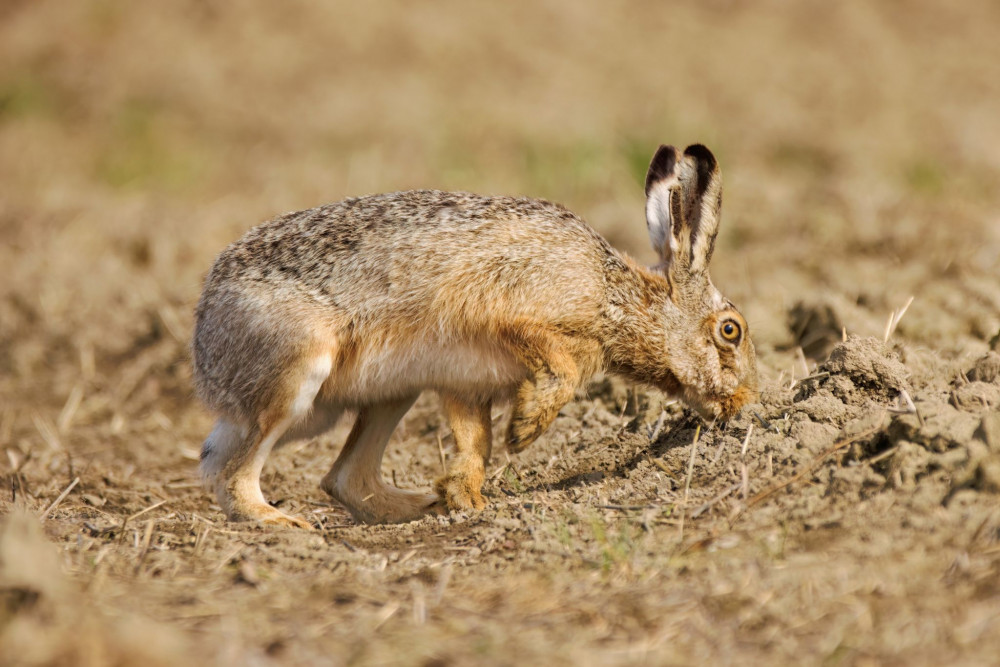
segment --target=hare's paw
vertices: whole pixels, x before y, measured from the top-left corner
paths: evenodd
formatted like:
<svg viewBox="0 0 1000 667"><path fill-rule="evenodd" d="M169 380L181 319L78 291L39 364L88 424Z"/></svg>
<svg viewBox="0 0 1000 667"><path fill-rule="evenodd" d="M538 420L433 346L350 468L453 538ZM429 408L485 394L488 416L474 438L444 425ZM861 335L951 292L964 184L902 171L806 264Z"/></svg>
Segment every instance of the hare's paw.
<svg viewBox="0 0 1000 667"><path fill-rule="evenodd" d="M405 523L419 519L427 515L440 513L439 499L437 495L413 491L406 491L386 487L382 493L361 502L362 508L357 512L350 508L355 517L366 523Z"/></svg>
<svg viewBox="0 0 1000 667"><path fill-rule="evenodd" d="M516 395L506 440L508 451L515 453L522 451L535 441L554 421L560 409L572 398L579 375L575 368L567 368L557 375L549 366L535 370L533 378L522 383Z"/></svg>
<svg viewBox="0 0 1000 667"><path fill-rule="evenodd" d="M544 430L544 426L540 422L537 412L533 414L515 411L511 418L506 439L506 445L509 452L518 453L524 450L538 438Z"/></svg>
<svg viewBox="0 0 1000 667"><path fill-rule="evenodd" d="M286 514L267 504L241 506L238 510L233 509L229 513L228 518L233 521L254 521L262 525L286 528L296 528L308 530L313 530L313 526L302 518Z"/></svg>
<svg viewBox="0 0 1000 667"><path fill-rule="evenodd" d="M554 417L552 401L544 400L551 391L545 391L551 383L546 381L541 383L528 381L519 386L507 432L506 443L508 451L515 453L523 451L539 437ZM551 380L551 376L543 376L545 380Z"/></svg>
<svg viewBox="0 0 1000 667"><path fill-rule="evenodd" d="M285 528L296 528L308 530L314 530L313 526L303 519L295 516L282 513L279 512L277 515L272 515L259 520L263 525L274 526Z"/></svg>
<svg viewBox="0 0 1000 667"><path fill-rule="evenodd" d="M328 475L321 484L321 488L345 507L356 521L369 524L404 523L417 520L429 514L439 514L444 511L438 495L415 491L403 490L385 485L380 480L372 486L363 485L356 487L346 484L338 484L335 475Z"/></svg>
<svg viewBox="0 0 1000 667"><path fill-rule="evenodd" d="M474 476L457 472L452 472L437 480L435 488L441 500L448 509L455 510L469 510L480 511L485 508L486 502L481 493L481 487L483 479L482 474Z"/></svg>

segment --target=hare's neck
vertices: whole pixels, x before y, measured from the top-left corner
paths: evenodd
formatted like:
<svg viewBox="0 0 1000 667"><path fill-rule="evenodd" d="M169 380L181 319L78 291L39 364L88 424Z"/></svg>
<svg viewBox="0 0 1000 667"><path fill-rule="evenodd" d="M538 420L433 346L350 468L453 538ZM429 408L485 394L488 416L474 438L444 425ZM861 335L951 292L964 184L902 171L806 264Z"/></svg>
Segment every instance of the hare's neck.
<svg viewBox="0 0 1000 667"><path fill-rule="evenodd" d="M670 300L670 284L664 276L630 262L629 270L617 276L609 276L609 308L606 316L604 338L605 362L608 370L637 382L655 386L668 393L676 392L680 385L665 363L667 332L671 325L669 314L674 308Z"/></svg>

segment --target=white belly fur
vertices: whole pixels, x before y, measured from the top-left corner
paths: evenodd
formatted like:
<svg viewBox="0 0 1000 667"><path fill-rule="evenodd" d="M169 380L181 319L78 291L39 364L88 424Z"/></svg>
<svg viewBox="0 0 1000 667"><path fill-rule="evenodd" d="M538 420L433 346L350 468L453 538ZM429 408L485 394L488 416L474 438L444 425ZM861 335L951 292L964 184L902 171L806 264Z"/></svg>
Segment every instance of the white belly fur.
<svg viewBox="0 0 1000 667"><path fill-rule="evenodd" d="M334 368L324 386L322 394L324 399L345 405L363 405L417 393L425 389L449 391L465 397L505 399L527 375L526 369L511 354L492 346L465 343L444 344L435 342L417 345L404 349L393 348L365 349L359 356L358 363L348 368Z"/></svg>

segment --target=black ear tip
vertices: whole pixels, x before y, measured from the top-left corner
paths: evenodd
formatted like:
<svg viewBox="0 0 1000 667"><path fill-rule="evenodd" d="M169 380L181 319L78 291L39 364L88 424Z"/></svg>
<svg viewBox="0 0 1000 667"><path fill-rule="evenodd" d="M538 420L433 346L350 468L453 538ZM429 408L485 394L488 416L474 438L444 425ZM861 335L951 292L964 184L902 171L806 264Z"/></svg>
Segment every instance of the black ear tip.
<svg viewBox="0 0 1000 667"><path fill-rule="evenodd" d="M670 176L674 173L678 157L677 149L673 146L669 145L660 145L652 158L647 175L645 185L645 191L647 195L653 185L661 180Z"/></svg>
<svg viewBox="0 0 1000 667"><path fill-rule="evenodd" d="M701 144L695 144L687 147L684 152L684 156L689 156L693 158L700 164L706 165L709 172L713 171L717 164L717 160L709 149L705 146Z"/></svg>
<svg viewBox="0 0 1000 667"><path fill-rule="evenodd" d="M656 151L652 159L651 164L656 164L661 161L668 160L675 162L679 153L674 146L661 144Z"/></svg>

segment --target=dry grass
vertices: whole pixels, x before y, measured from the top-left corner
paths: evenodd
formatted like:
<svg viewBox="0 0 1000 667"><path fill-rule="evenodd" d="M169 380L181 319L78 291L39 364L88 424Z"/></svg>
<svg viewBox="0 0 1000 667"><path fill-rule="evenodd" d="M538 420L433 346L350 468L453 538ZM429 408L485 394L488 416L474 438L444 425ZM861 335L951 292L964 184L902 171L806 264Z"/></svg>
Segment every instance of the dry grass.
<svg viewBox="0 0 1000 667"><path fill-rule="evenodd" d="M985 663L1000 652L996 594L998 522L987 435L973 436L981 413L953 407L961 390L995 411L989 382L952 386L1000 329L1000 45L996 2L742 3L566 2L486 6L451 3L145 3L97 1L0 3L0 490L0 642L0 662L23 664L515 663L529 660L573 663ZM492 505L485 513L393 527L357 527L316 488L344 433L282 449L265 472L265 490L321 528L314 536L227 525L197 482L194 460L212 419L192 399L186 349L201 278L217 251L252 225L275 214L362 193L424 186L555 198L584 216L618 245L648 261L640 179L656 144L704 142L721 158L726 180L725 220L713 266L714 280L744 311L753 329L766 381L761 415L705 431L695 451L696 422L680 408L603 383L564 411L542 444L496 468L486 488ZM787 317L797 303L835 311L846 332L892 342L910 377L890 394L879 379L827 416L819 399L847 377L808 358ZM385 473L405 488L428 487L450 445L432 396L415 407L390 446ZM892 407L900 408L867 435L861 409Z"/></svg>

